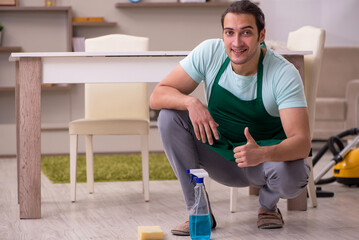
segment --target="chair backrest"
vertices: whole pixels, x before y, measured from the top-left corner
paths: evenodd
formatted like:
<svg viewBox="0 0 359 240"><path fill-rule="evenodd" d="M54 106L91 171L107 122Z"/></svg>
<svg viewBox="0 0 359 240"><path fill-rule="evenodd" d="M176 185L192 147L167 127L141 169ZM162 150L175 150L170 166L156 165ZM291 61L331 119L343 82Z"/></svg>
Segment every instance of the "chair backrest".
<svg viewBox="0 0 359 240"><path fill-rule="evenodd" d="M359 78L359 46L330 46L324 48L323 58L318 89L317 98L340 98L344 99L346 96L346 88L349 81Z"/></svg>
<svg viewBox="0 0 359 240"><path fill-rule="evenodd" d="M311 137L313 137L315 118L315 106L320 72L323 55L324 46L325 40L325 30L317 28L310 26L305 26L295 31L290 32L288 37L287 46L288 50L297 51L312 51L312 55L304 55L304 81L305 91L308 107L310 125Z"/></svg>
<svg viewBox="0 0 359 240"><path fill-rule="evenodd" d="M118 118L131 119L144 119L149 120L148 83L106 83L104 84L85 84L85 118L90 119ZM85 52L131 52L148 51L149 47L149 39L144 37L139 37L120 34L113 34L94 38L85 39ZM106 72L102 78L106 79ZM121 77L121 71L117 74Z"/></svg>

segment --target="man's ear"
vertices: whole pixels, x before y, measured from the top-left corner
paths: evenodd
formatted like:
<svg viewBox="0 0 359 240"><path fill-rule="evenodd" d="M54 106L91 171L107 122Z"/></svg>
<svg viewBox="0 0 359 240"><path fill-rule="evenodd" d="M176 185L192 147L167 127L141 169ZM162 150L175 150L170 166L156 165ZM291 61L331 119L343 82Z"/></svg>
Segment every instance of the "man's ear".
<svg viewBox="0 0 359 240"><path fill-rule="evenodd" d="M265 36L266 30L265 28L261 30L259 37L259 41L260 43L264 41L265 40Z"/></svg>

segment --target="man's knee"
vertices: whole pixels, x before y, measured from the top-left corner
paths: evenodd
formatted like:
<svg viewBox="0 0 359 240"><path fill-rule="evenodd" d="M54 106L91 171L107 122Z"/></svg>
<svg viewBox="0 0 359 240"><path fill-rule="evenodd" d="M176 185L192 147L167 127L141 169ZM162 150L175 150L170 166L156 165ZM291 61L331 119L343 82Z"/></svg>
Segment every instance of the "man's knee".
<svg viewBox="0 0 359 240"><path fill-rule="evenodd" d="M190 124L190 122L187 111L176 110L170 109L162 109L159 114L157 121L157 124L160 131L162 130L164 131L173 130L173 128L179 127L182 129L188 129Z"/></svg>
<svg viewBox="0 0 359 240"><path fill-rule="evenodd" d="M162 109L159 114L157 121L158 128L161 129L168 129L170 125L173 121L175 114L176 113L172 110L168 109Z"/></svg>
<svg viewBox="0 0 359 240"><path fill-rule="evenodd" d="M161 138L162 138L162 142L171 139L176 138L184 133L192 132L190 130L191 127L188 115L188 112L184 111L168 109L162 109L159 114L158 118L157 123Z"/></svg>
<svg viewBox="0 0 359 240"><path fill-rule="evenodd" d="M299 195L307 185L310 169L308 165L305 160L298 160L290 162L284 162L284 164L279 164L275 170L268 176L268 186L273 190L279 193L282 198L293 198Z"/></svg>

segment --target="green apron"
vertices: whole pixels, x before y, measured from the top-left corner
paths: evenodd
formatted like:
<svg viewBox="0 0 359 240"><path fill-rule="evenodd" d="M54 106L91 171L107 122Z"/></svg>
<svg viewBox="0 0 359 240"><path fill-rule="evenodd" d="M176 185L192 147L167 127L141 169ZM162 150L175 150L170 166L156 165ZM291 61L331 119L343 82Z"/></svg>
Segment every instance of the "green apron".
<svg viewBox="0 0 359 240"><path fill-rule="evenodd" d="M277 144L286 139L286 136L281 123L280 117L274 117L268 114L263 103L262 94L263 62L263 54L261 50L257 72L257 98L253 100L247 101L241 100L227 90L221 87L218 83L230 60L228 57L222 65L217 75L213 84L208 106L208 110L213 118L219 125L217 128L219 135L219 140L215 140L213 145L206 143L209 147L229 161L235 161L233 149L238 146L246 144L247 140L244 134L245 127L248 127L250 133L259 146L268 146Z"/></svg>

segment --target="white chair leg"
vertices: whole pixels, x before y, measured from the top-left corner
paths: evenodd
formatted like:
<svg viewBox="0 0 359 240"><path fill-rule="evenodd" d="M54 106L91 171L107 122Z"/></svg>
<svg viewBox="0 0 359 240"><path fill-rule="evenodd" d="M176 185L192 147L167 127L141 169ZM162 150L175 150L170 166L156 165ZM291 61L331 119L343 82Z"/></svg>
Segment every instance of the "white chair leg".
<svg viewBox="0 0 359 240"><path fill-rule="evenodd" d="M143 186L143 190L144 198L146 202L149 201L149 144L148 135L141 135L141 147L142 167L142 174Z"/></svg>
<svg viewBox="0 0 359 240"><path fill-rule="evenodd" d="M70 189L71 201L74 202L76 201L76 182L77 164L77 155L78 139L78 135L70 135Z"/></svg>
<svg viewBox="0 0 359 240"><path fill-rule="evenodd" d="M311 204L313 208L317 207L316 186L315 188L313 172L313 166L312 157L308 157L307 160L309 164L311 169L308 182L307 188L309 197L311 201Z"/></svg>
<svg viewBox="0 0 359 240"><path fill-rule="evenodd" d="M86 146L86 165L87 179L87 183L88 191L91 195L94 191L94 179L93 160L93 136L91 135L86 135L86 140L85 138Z"/></svg>
<svg viewBox="0 0 359 240"><path fill-rule="evenodd" d="M238 191L238 189L234 187L230 187L230 212L236 212L237 208Z"/></svg>

